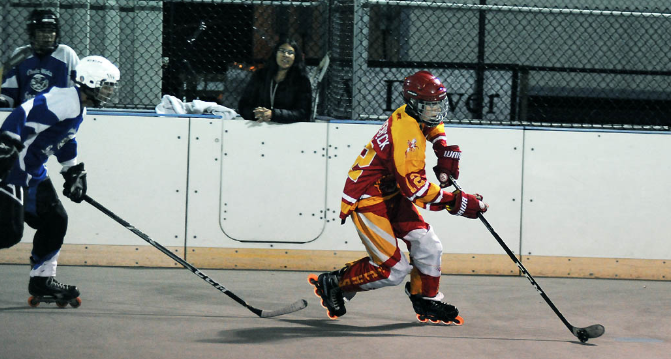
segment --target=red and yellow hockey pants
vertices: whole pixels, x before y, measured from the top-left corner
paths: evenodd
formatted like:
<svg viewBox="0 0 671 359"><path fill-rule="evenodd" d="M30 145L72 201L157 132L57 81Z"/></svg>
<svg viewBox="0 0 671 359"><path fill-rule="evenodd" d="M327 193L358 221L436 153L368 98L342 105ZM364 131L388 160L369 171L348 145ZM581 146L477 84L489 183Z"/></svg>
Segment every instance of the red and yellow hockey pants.
<svg viewBox="0 0 671 359"><path fill-rule="evenodd" d="M433 297L438 294L441 269L442 244L429 224L425 222L413 203L400 194L370 207L358 208L350 215L369 256L348 264L341 274L340 287L345 293L371 290L387 286L394 286L402 283L407 274L411 273L411 294L421 294L426 297ZM399 247L399 239L406 243L411 259L410 264Z"/></svg>

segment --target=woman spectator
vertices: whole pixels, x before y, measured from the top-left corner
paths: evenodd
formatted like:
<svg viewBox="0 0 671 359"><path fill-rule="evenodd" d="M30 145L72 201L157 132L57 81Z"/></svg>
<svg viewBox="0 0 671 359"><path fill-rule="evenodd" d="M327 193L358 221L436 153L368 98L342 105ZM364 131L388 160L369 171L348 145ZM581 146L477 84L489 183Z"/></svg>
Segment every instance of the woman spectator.
<svg viewBox="0 0 671 359"><path fill-rule="evenodd" d="M238 112L246 120L261 122L293 123L310 121L312 94L311 84L306 72L303 53L297 43L291 39L284 39L277 44L263 68L255 72L246 86L238 104Z"/></svg>

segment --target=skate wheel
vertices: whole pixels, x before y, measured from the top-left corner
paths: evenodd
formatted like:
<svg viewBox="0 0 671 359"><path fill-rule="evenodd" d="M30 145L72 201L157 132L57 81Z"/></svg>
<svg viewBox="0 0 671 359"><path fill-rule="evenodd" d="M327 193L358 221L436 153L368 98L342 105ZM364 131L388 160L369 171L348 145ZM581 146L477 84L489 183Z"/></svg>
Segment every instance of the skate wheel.
<svg viewBox="0 0 671 359"><path fill-rule="evenodd" d="M28 303L30 307L35 307L39 306L40 302L37 297L32 296L28 298Z"/></svg>
<svg viewBox="0 0 671 359"><path fill-rule="evenodd" d="M69 303L73 308L77 308L81 306L81 299L79 297L72 299Z"/></svg>
<svg viewBox="0 0 671 359"><path fill-rule="evenodd" d="M416 317L419 322L426 323L428 321L427 318L421 315L417 314Z"/></svg>
<svg viewBox="0 0 671 359"><path fill-rule="evenodd" d="M56 305L60 308L66 308L68 304L68 302L66 301L56 301Z"/></svg>
<svg viewBox="0 0 671 359"><path fill-rule="evenodd" d="M327 310L327 314L329 318L329 319L334 320L338 319L338 316L333 315L329 312Z"/></svg>
<svg viewBox="0 0 671 359"><path fill-rule="evenodd" d="M433 324L437 324L441 321L439 320L433 319L429 319L429 322Z"/></svg>
<svg viewBox="0 0 671 359"><path fill-rule="evenodd" d="M314 285L318 280L318 276L315 274L309 274L307 278L309 284Z"/></svg>
<svg viewBox="0 0 671 359"><path fill-rule="evenodd" d="M464 320L461 316L457 316L452 323L457 326L460 326L464 324Z"/></svg>

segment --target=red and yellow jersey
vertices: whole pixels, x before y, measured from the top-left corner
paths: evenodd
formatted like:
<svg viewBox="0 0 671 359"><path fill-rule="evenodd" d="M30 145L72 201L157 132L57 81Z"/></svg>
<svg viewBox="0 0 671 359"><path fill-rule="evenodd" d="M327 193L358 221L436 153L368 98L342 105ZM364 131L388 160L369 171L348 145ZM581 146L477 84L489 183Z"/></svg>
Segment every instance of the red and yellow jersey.
<svg viewBox="0 0 671 359"><path fill-rule="evenodd" d="M444 127L442 123L434 127L423 126L406 113L404 105L393 113L359 155L349 171L342 197L340 218L344 219L357 208L372 206L400 193L420 207L435 210L443 210L448 202L453 200L454 194L444 191L436 184L431 183L426 179L425 164L425 156L427 139L434 143L445 140Z"/></svg>

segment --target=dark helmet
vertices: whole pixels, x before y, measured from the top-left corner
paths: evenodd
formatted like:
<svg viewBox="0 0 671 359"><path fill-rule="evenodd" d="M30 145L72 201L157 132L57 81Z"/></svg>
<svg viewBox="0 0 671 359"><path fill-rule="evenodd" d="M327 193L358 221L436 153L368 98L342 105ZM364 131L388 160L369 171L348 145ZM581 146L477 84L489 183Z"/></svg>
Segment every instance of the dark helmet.
<svg viewBox="0 0 671 359"><path fill-rule="evenodd" d="M404 81L402 94L407 106L405 111L418 121L423 122L430 126L436 126L446 117L449 107L446 100L447 96L447 91L439 79L428 71L420 71L405 78Z"/></svg>
<svg viewBox="0 0 671 359"><path fill-rule="evenodd" d="M29 35L31 47L37 55L45 55L50 54L57 49L60 40L59 21L57 16L53 11L46 9L34 9L31 13L27 21L27 31ZM51 37L46 39L37 36L37 31L51 33L55 33L55 37Z"/></svg>

